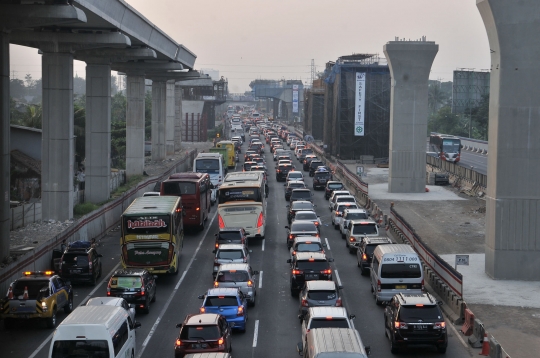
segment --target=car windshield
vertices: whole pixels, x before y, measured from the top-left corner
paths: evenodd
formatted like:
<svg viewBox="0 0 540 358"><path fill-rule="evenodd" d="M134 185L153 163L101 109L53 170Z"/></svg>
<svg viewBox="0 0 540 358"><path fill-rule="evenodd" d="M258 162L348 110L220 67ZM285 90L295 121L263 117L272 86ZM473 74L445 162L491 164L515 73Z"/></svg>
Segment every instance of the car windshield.
<svg viewBox="0 0 540 358"><path fill-rule="evenodd" d="M368 235L372 235L377 234L377 231L376 224L372 223L374 224L360 224L354 225L352 232L353 235L359 235L363 234Z"/></svg>
<svg viewBox="0 0 540 358"><path fill-rule="evenodd" d="M336 202L353 202L354 200L355 199L349 196L339 196L336 198Z"/></svg>
<svg viewBox="0 0 540 358"><path fill-rule="evenodd" d="M315 291L309 291L308 294L308 298L315 300L331 300L336 299L337 295L336 291L330 290L319 290Z"/></svg>
<svg viewBox="0 0 540 358"><path fill-rule="evenodd" d="M349 220L366 219L368 219L368 216L366 212L360 212L356 213L348 213L346 219Z"/></svg>
<svg viewBox="0 0 540 358"><path fill-rule="evenodd" d="M303 178L303 177L302 173L298 172L291 172L293 173L289 173L289 178Z"/></svg>
<svg viewBox="0 0 540 358"><path fill-rule="evenodd" d="M68 266L72 266L87 267L88 265L88 258L86 254L82 255L72 254L67 253L63 255L62 264Z"/></svg>
<svg viewBox="0 0 540 358"><path fill-rule="evenodd" d="M328 187L329 188L334 190L343 188L343 184L339 183L335 183L333 184L329 184Z"/></svg>
<svg viewBox="0 0 540 358"><path fill-rule="evenodd" d="M326 179L330 178L330 174L328 173L322 172L324 173L315 173L315 174L314 178L317 179Z"/></svg>
<svg viewBox="0 0 540 358"><path fill-rule="evenodd" d="M322 251L322 248L320 244L318 243L298 243L295 251L300 252L318 252Z"/></svg>
<svg viewBox="0 0 540 358"><path fill-rule="evenodd" d="M294 202L292 208L295 210L313 210L313 205L310 203L302 203Z"/></svg>
<svg viewBox="0 0 540 358"><path fill-rule="evenodd" d="M311 320L311 323L309 329L320 328L350 328L348 323L346 319L337 319L319 318L315 318Z"/></svg>
<svg viewBox="0 0 540 358"><path fill-rule="evenodd" d="M245 271L222 271L218 274L217 281L220 282L246 282L249 280L249 276L247 272Z"/></svg>
<svg viewBox="0 0 540 358"><path fill-rule="evenodd" d="M124 277L122 276L111 277L111 287L116 288L122 288L126 289L141 288L142 286L142 281L140 277L136 276L131 277L131 276Z"/></svg>
<svg viewBox="0 0 540 358"><path fill-rule="evenodd" d="M310 166L313 169L317 168L319 166L323 165L323 163L319 161L311 161Z"/></svg>
<svg viewBox="0 0 540 358"><path fill-rule="evenodd" d="M241 259L245 256L242 250L219 250L217 254L217 258L220 259L226 259L232 260Z"/></svg>
<svg viewBox="0 0 540 358"><path fill-rule="evenodd" d="M297 269L302 270L306 270L321 271L325 270L329 268L329 265L327 261L297 261L296 266Z"/></svg>
<svg viewBox="0 0 540 358"><path fill-rule="evenodd" d="M289 188L293 189L296 188L305 188L305 184L301 183L290 183L289 186Z"/></svg>
<svg viewBox="0 0 540 358"><path fill-rule="evenodd" d="M422 274L420 268L420 264L402 263L404 264L397 263L399 264L385 264L381 265L381 278L420 278Z"/></svg>
<svg viewBox="0 0 540 358"><path fill-rule="evenodd" d="M106 340L88 340L86 339L82 340L58 340L54 341L52 349L52 358L80 357L97 358L110 358L108 342Z"/></svg>
<svg viewBox="0 0 540 358"><path fill-rule="evenodd" d="M421 306L423 307L416 306L412 307L406 306L402 306L399 311L399 317L400 321L409 322L413 321L416 322L419 320L426 321L430 321L434 322L442 320L443 318L437 306Z"/></svg>
<svg viewBox="0 0 540 358"><path fill-rule="evenodd" d="M241 236L240 232L236 231L232 232L220 232L218 236L218 240L235 240L239 241L241 240Z"/></svg>
<svg viewBox="0 0 540 358"><path fill-rule="evenodd" d="M311 222L307 223L297 223L293 222L291 226L291 232L296 232L305 231L312 232L317 231L317 229L315 225Z"/></svg>
<svg viewBox="0 0 540 358"><path fill-rule="evenodd" d="M236 296L212 296L206 298L204 306L238 306L238 301Z"/></svg>
<svg viewBox="0 0 540 358"><path fill-rule="evenodd" d="M340 205L337 207L337 211L342 212L346 209L356 209L358 208L356 204L354 204L350 203L352 204Z"/></svg>
<svg viewBox="0 0 540 358"><path fill-rule="evenodd" d="M297 221L298 220L317 220L317 215L313 212L310 212L306 213L297 213L295 217Z"/></svg>
<svg viewBox="0 0 540 358"><path fill-rule="evenodd" d="M181 331L180 338L182 340L217 340L220 336L219 330L217 326L213 325L204 325L200 326L184 326Z"/></svg>
<svg viewBox="0 0 540 358"><path fill-rule="evenodd" d="M292 194L293 198L297 199L295 198L307 199L311 198L311 194L310 191L293 191Z"/></svg>

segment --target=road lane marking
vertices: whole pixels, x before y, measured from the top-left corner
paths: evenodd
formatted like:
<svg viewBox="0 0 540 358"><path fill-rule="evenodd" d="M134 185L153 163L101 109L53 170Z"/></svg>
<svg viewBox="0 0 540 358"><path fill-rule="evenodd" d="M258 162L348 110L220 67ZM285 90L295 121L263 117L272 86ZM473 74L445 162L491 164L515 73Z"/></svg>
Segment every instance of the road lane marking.
<svg viewBox="0 0 540 358"><path fill-rule="evenodd" d="M452 329L454 331L455 335L460 341L465 348L467 348L469 347L466 342L465 342L461 336L461 335L456 329L452 323L449 324L449 325Z"/></svg>
<svg viewBox="0 0 540 358"><path fill-rule="evenodd" d="M177 283L173 291L170 295L167 301L163 307L159 315L151 329L147 337L143 343L137 355L137 358L140 358L145 350L149 342L156 330L162 318L166 312L174 296L179 288L185 277L187 273L191 267L203 243L204 242L218 212L216 211L206 230L202 239L196 249L191 259L181 277Z"/></svg>
<svg viewBox="0 0 540 358"><path fill-rule="evenodd" d="M259 324L259 320L256 320L255 323L254 331L254 335L252 347L255 348L257 347L258 332Z"/></svg>
<svg viewBox="0 0 540 358"><path fill-rule="evenodd" d="M259 288L263 288L262 287L263 271L260 271L259 274Z"/></svg>
<svg viewBox="0 0 540 358"><path fill-rule="evenodd" d="M263 239L262 242L262 251L266 250L265 249L265 239Z"/></svg>
<svg viewBox="0 0 540 358"><path fill-rule="evenodd" d="M331 251L331 248L329 242L327 238L325 238L326 245L329 251L330 249Z"/></svg>
<svg viewBox="0 0 540 358"><path fill-rule="evenodd" d="M340 281L340 277L338 271L339 270L335 270L336 278L339 286L343 285L342 284L341 279Z"/></svg>
<svg viewBox="0 0 540 358"><path fill-rule="evenodd" d="M51 339L54 334L55 333L51 333L29 357L30 358L32 358L36 356ZM102 281L98 284L96 284L95 288L85 297L77 307L79 307L86 303L97 290L105 281ZM107 277L110 277L118 267L121 264L119 263L108 273Z"/></svg>

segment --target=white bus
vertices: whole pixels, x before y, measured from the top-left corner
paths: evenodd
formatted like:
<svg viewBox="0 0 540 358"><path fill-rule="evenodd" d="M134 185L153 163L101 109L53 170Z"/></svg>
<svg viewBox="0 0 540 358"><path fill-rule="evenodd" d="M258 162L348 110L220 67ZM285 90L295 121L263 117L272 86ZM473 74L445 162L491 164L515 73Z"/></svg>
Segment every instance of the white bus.
<svg viewBox="0 0 540 358"><path fill-rule="evenodd" d="M226 170L223 165L224 161L222 154L218 153L199 153L194 160L193 167L193 172L202 173L206 173L210 175L210 180L214 187L211 194L211 201L213 205L217 200L217 188L222 185L223 181L225 177Z"/></svg>
<svg viewBox="0 0 540 358"><path fill-rule="evenodd" d="M220 228L229 227L243 227L248 238L264 238L266 221L266 201L267 193L264 178L264 174L260 172L234 172L227 175L218 192L218 223Z"/></svg>

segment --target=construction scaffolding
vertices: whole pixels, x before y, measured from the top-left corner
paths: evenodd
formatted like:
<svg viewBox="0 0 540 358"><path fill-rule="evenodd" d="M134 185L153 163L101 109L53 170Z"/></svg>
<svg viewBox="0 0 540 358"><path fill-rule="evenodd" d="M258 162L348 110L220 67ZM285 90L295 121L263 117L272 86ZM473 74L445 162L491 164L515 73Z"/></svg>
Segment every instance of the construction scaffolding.
<svg viewBox="0 0 540 358"><path fill-rule="evenodd" d="M452 93L453 91L452 106L452 113L457 114L467 114L474 108L479 106L484 96L489 95L490 83L490 73L488 70L484 71L476 71L464 69L454 71Z"/></svg>
<svg viewBox="0 0 540 358"><path fill-rule="evenodd" d="M390 97L391 90L390 71L385 59L381 59L378 55L359 54L340 57L335 64L328 63L325 75L326 90L325 107L324 144L328 145L331 154L343 159L360 159L361 156L370 155L376 158L389 157ZM364 136L354 136L356 103L356 72L366 72L364 118L365 127Z"/></svg>
<svg viewBox="0 0 540 358"><path fill-rule="evenodd" d="M322 80L314 80L311 89L304 89L304 125L303 127L305 132L313 136L315 140L323 140L324 116L325 92Z"/></svg>

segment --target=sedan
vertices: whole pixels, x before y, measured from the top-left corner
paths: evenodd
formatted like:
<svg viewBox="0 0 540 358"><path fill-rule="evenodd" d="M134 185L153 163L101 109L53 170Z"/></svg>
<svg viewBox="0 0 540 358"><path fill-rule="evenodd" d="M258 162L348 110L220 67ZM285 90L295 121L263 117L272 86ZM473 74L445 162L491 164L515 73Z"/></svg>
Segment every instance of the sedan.
<svg viewBox="0 0 540 358"><path fill-rule="evenodd" d="M311 221L301 220L297 220L292 222L290 226L285 226L286 229L288 229L286 241L288 250L290 249L293 243L295 238L301 236L312 236L319 237L319 233L318 229L315 224Z"/></svg>
<svg viewBox="0 0 540 358"><path fill-rule="evenodd" d="M304 220L313 222L316 226L319 232L320 232L321 222L320 217L313 211L298 211L293 221L293 222L297 220Z"/></svg>

